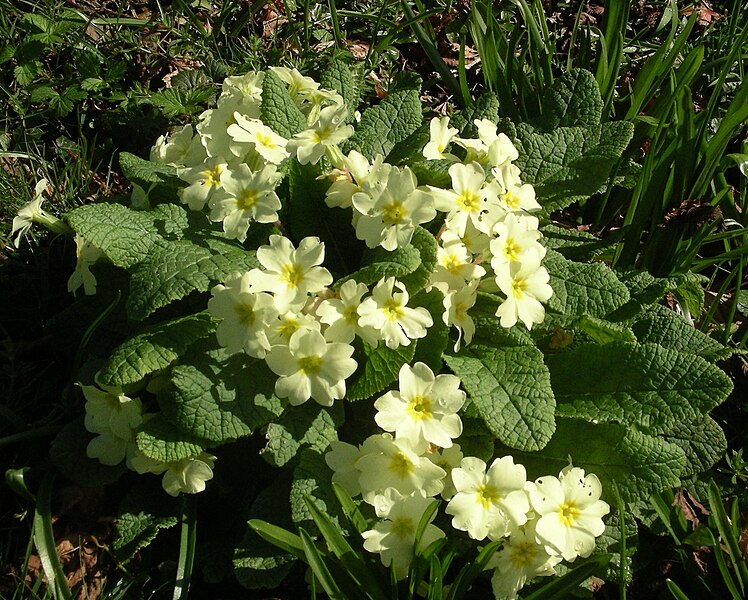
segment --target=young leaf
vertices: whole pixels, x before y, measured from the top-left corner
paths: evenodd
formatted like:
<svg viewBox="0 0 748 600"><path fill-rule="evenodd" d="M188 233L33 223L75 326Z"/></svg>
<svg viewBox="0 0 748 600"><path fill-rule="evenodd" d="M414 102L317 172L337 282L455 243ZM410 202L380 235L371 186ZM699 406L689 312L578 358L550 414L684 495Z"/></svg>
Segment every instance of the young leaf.
<svg viewBox="0 0 748 600"><path fill-rule="evenodd" d="M550 377L541 352L534 346L503 347L481 342L474 342L456 355L448 354L444 357L448 365L461 380L468 393L469 400L485 422L487 427L501 442L510 447L525 450L539 450L547 444L555 431L554 414L555 402Z"/></svg>
<svg viewBox="0 0 748 600"><path fill-rule="evenodd" d="M265 72L262 86L261 117L263 123L285 138L290 138L307 127L306 119L298 108L288 92L286 84L273 72L269 70Z"/></svg>
<svg viewBox="0 0 748 600"><path fill-rule="evenodd" d="M360 77L354 75L352 65L345 62L339 58L333 58L328 65L322 72L320 76L320 84L321 88L335 91L342 96L348 109L349 118L352 118L354 113L358 106L361 81Z"/></svg>

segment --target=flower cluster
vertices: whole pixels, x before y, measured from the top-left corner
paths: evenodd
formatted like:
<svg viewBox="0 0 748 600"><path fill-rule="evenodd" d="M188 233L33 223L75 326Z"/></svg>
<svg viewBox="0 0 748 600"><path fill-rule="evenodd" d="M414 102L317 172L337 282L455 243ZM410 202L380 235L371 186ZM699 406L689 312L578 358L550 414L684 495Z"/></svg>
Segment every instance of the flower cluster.
<svg viewBox="0 0 748 600"><path fill-rule="evenodd" d="M98 459L103 465L114 466L125 460L128 468L140 474L146 473L163 474L162 488L173 497L181 493L197 493L205 490L206 482L212 478L215 457L204 452L172 462L165 462L152 459L139 450L136 441L136 430L154 414L142 413L142 402L137 398L131 398L123 393L122 389L81 385L86 402L85 408L86 412L84 423L87 430L97 435L87 445L87 454L89 458Z"/></svg>

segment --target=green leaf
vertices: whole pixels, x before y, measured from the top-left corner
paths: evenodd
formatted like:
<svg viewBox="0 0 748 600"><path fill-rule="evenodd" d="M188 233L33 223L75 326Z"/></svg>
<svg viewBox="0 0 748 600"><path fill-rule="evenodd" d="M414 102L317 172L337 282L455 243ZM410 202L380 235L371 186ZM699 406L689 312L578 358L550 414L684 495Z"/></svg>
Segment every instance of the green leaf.
<svg viewBox="0 0 748 600"><path fill-rule="evenodd" d="M136 441L138 449L148 457L161 462L176 462L182 459L199 455L203 450L202 445L192 436L178 429L159 414L143 422L138 431Z"/></svg>
<svg viewBox="0 0 748 600"><path fill-rule="evenodd" d="M428 283L437 261L437 253L438 245L436 240L432 234L422 227L417 226L414 231L410 245L418 251L420 259L418 265L415 270L409 272L399 277L399 281L405 285L408 292L411 297L424 288Z"/></svg>
<svg viewBox="0 0 748 600"><path fill-rule="evenodd" d="M248 526L244 537L235 549L233 561L235 574L240 584L249 589L265 588L274 589L278 587L288 574L296 559L292 554L281 549L262 538ZM261 492L253 502L249 512L250 519L260 519L289 530L294 526L289 518L289 483L285 477L281 477L272 485Z"/></svg>
<svg viewBox="0 0 748 600"><path fill-rule="evenodd" d="M721 343L696 329L684 319L664 306L654 306L633 324L633 331L641 343L654 343L683 352L695 354L710 361L716 361L729 355L729 350Z"/></svg>
<svg viewBox="0 0 748 600"><path fill-rule="evenodd" d="M614 121L591 127L560 127L542 133L525 124L520 124L517 129L520 155L515 164L522 170L523 181L534 185L537 197L546 215L592 195L605 190L612 169L622 155L633 135L634 128L631 123L624 121Z"/></svg>
<svg viewBox="0 0 748 600"><path fill-rule="evenodd" d="M215 330L215 325L211 317L206 311L159 324L144 331L117 347L106 361L97 374L97 381L104 385L120 387L140 382L148 375L166 368L184 354L191 344Z"/></svg>
<svg viewBox="0 0 748 600"><path fill-rule="evenodd" d="M63 428L53 441L50 450L50 457L53 463L62 474L70 480L80 485L93 487L112 483L121 477L127 470L124 463L114 466L105 466L97 460L88 458L86 451L88 444L95 436L85 429L84 418L80 417Z"/></svg>
<svg viewBox="0 0 748 600"><path fill-rule="evenodd" d="M358 106L360 91L360 77L355 76L351 65L338 58L332 58L329 63L320 76L320 84L321 88L335 91L342 96L348 109L349 119L352 119L354 113Z"/></svg>
<svg viewBox="0 0 748 600"><path fill-rule="evenodd" d="M603 496L610 500L608 488L614 482L624 502L629 503L647 499L651 494L677 485L686 460L682 450L676 445L661 438L649 436L635 429L622 425L601 423L595 424L575 419L558 418L556 432L542 452L534 453L514 452L515 459L527 467L529 480L548 474L555 475L568 465L571 458L574 465L598 476L603 486Z"/></svg>
<svg viewBox="0 0 748 600"><path fill-rule="evenodd" d="M442 319L443 309L443 294L437 288L433 288L428 293L424 290L415 295L408 304L412 308L422 307L427 309L432 317L433 325L428 328L426 336L418 340L414 356L411 363L422 362L429 366L436 374L442 369L442 355L449 342L449 329Z"/></svg>
<svg viewBox="0 0 748 600"><path fill-rule="evenodd" d="M389 164L400 165L407 162L409 166L413 166L411 161L421 162L423 158L422 153L423 149L430 139L430 128L428 123L423 123L414 131L394 146L384 160Z"/></svg>
<svg viewBox="0 0 748 600"><path fill-rule="evenodd" d="M187 240L176 240L162 243L151 249L147 256L134 270L131 281L131 292L127 302L127 312L132 319L141 320L173 301L184 297L194 291L206 292L217 283L224 281L229 274L236 271L246 271L259 266L254 252L246 251L232 244L215 240L199 246Z"/></svg>
<svg viewBox="0 0 748 600"><path fill-rule="evenodd" d="M592 73L583 69L572 69L557 77L552 87L546 89L542 103L541 112L543 116L533 123L546 130L550 130L560 127L593 127L601 122L603 104L598 85Z"/></svg>
<svg viewBox="0 0 748 600"><path fill-rule="evenodd" d="M158 400L166 418L177 425L183 431L205 441L217 444L227 442L247 435L270 422L282 413L282 403L274 394L274 386L277 378L267 367L264 362L241 355L227 357L224 350L207 351L193 347L181 364L173 367L171 383L159 392Z"/></svg>
<svg viewBox="0 0 748 600"><path fill-rule="evenodd" d="M115 523L112 546L118 561L127 562L141 549L149 545L155 538L160 530L175 526L178 522L179 505L176 499L166 494L161 487L160 478L145 478L134 487L120 503Z"/></svg>
<svg viewBox="0 0 748 600"><path fill-rule="evenodd" d="M547 303L547 309L569 317L580 317L585 315L593 317L602 317L623 305L629 298L628 288L619 281L613 271L601 263L579 263L565 259L556 252L549 250L543 262L550 275L550 285L553 289L553 294Z"/></svg>
<svg viewBox="0 0 748 600"><path fill-rule="evenodd" d="M727 449L727 444L725 436L720 426L709 415L695 419L677 422L674 427L665 433L664 438L680 447L686 455L686 467L682 473L682 477L699 474L709 469L723 456Z"/></svg>
<svg viewBox="0 0 748 600"><path fill-rule="evenodd" d="M412 243L392 252L387 251L380 247L365 253L364 258L365 266L346 277L342 278L335 284L337 288L347 280L352 279L357 282L371 285L390 277L396 277L400 282L404 276L416 271L421 266L421 253Z"/></svg>
<svg viewBox="0 0 748 600"><path fill-rule="evenodd" d="M398 378L398 374L401 367L413 359L416 349L416 343L412 342L409 346L400 346L396 349L390 349L383 343L379 343L377 347L372 347L362 341L363 351L363 357L357 354L358 368L349 381L347 388L346 399L354 401L369 398L383 390Z"/></svg>
<svg viewBox="0 0 748 600"><path fill-rule="evenodd" d="M344 416L342 403L338 402L328 409L313 402L307 402L299 406L288 406L281 416L274 422L269 424L265 436L268 441L261 453L266 460L274 466L280 467L287 463L296 455L300 448L307 447L319 452L324 452L328 447L330 442L337 439L337 428L344 423Z"/></svg>
<svg viewBox="0 0 748 600"><path fill-rule="evenodd" d="M97 92L104 89L108 86L107 82L99 77L89 77L84 79L81 83L81 89L88 91Z"/></svg>
<svg viewBox="0 0 748 600"><path fill-rule="evenodd" d="M393 91L376 106L372 106L363 112L360 122L354 134L347 142L344 147L344 151L357 150L369 159L373 159L378 153L386 157L397 143L405 139L421 125L422 121L420 95L418 89L411 88Z"/></svg>
<svg viewBox="0 0 748 600"><path fill-rule="evenodd" d="M290 138L297 133L307 128L306 119L289 94L285 83L273 72L269 70L264 75L261 108L261 118L264 124L268 126L284 138Z"/></svg>
<svg viewBox="0 0 748 600"><path fill-rule="evenodd" d="M483 91L475 100L472 104L454 116L450 124L458 129L460 137L465 138L476 138L478 134L474 121L485 119L495 123L499 120L498 114L500 106L498 98L494 93L487 91Z"/></svg>
<svg viewBox="0 0 748 600"><path fill-rule="evenodd" d="M116 266L128 268L147 258L152 248L161 238L154 230L152 215L145 211L133 211L121 205L112 203L101 203L82 206L68 213L66 218L71 227L89 243L97 247Z"/></svg>
<svg viewBox="0 0 748 600"><path fill-rule="evenodd" d="M161 109L166 117L174 117L182 115L191 115L203 110L208 101L213 97L215 92L213 88L209 87L195 88L188 89L176 87L163 90L151 95L150 101Z"/></svg>
<svg viewBox="0 0 748 600"><path fill-rule="evenodd" d="M555 402L548 370L543 362L543 354L534 346L507 347L475 341L455 355L448 354L444 357L448 365L461 380L468 393L469 399L485 422L487 427L501 442L510 447L525 450L537 450L543 448L551 438L555 429L554 418Z"/></svg>
<svg viewBox="0 0 748 600"><path fill-rule="evenodd" d="M318 531L308 507L305 498L314 503L321 511L325 512L336 525L341 528L346 521L342 513L331 483L331 471L325 462L324 455L309 448L303 448L299 454L300 458L299 464L294 468L290 494L291 518L295 524L306 529L316 536Z"/></svg>
<svg viewBox="0 0 748 600"><path fill-rule="evenodd" d="M449 171L450 167L455 163L452 161L444 159L445 160L416 160L409 163L409 165L416 177L419 185L428 185L448 189L452 187L452 180Z"/></svg>
<svg viewBox="0 0 748 600"><path fill-rule="evenodd" d="M174 189L174 197L176 200L176 189L184 184L177 176L175 167L159 163L149 161L127 152L121 152L119 156L120 167L123 173L130 181L139 185L145 189L149 189L152 184L161 184L166 185Z"/></svg>
<svg viewBox="0 0 748 600"><path fill-rule="evenodd" d="M594 317L583 315L575 324L578 328L585 332L592 340L599 344L605 344L616 341L625 342L636 342L637 338L631 328L623 324L615 323Z"/></svg>
<svg viewBox="0 0 748 600"><path fill-rule="evenodd" d="M557 403L557 415L608 422L615 421L629 426L636 424L658 434L667 431L681 421L699 418L723 401L732 389L731 381L721 370L698 356L680 352L653 344L636 344L615 342L605 345L582 345L566 351L545 356L551 375L551 382Z"/></svg>

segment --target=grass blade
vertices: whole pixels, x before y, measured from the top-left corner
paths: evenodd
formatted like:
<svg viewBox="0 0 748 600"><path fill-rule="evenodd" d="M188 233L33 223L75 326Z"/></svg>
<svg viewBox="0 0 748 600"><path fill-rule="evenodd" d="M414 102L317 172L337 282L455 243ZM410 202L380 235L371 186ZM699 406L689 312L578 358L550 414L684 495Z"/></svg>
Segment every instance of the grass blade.
<svg viewBox="0 0 748 600"><path fill-rule="evenodd" d="M676 600L689 600L688 596L683 592L675 582L670 579L666 579L666 584L668 589Z"/></svg>
<svg viewBox="0 0 748 600"><path fill-rule="evenodd" d="M549 583L526 597L525 600L552 600L568 598L571 591L577 588L581 583L607 565L610 561L611 556L606 554L602 554L591 557L584 564L570 570L566 574L559 578L555 578Z"/></svg>
<svg viewBox="0 0 748 600"><path fill-rule="evenodd" d="M313 541L307 532L301 527L299 531L306 559L311 569L314 576L320 583L325 591L332 600L348 600L338 586Z"/></svg>
<svg viewBox="0 0 748 600"><path fill-rule="evenodd" d="M43 479L37 494L37 502L33 522L33 540L41 561L44 573L47 579L48 589L56 600L72 600L72 595L57 554L56 545L52 526L51 509L51 498L55 473L50 471Z"/></svg>
<svg viewBox="0 0 748 600"><path fill-rule="evenodd" d="M305 559L304 548L300 537L280 527L259 519L251 519L248 524L260 537L272 544L282 549L300 559Z"/></svg>
<svg viewBox="0 0 748 600"><path fill-rule="evenodd" d="M368 529L368 524L365 518L345 488L334 482L332 484L333 490L340 504L345 515L355 529L360 533Z"/></svg>

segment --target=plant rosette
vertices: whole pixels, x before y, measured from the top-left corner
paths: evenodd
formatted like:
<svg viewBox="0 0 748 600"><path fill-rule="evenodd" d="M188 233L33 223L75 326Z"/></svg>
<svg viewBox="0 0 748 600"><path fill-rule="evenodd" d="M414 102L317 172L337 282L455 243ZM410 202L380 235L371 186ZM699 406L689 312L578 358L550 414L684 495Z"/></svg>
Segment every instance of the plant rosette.
<svg viewBox="0 0 748 600"><path fill-rule="evenodd" d="M549 213L616 184L614 167L632 136L631 124L601 122L602 103L594 78L584 70L561 75L544 100L543 120L518 125L498 118L496 98L484 94L461 113L422 122L419 81L405 77L393 83L386 97L353 120L360 84L347 66L335 59L317 81L282 67L226 78L214 106L190 124L159 138L148 161L122 153L120 165L135 186L132 199L82 206L63 217L78 239L78 264L70 288L84 288L72 310L81 320L98 311L79 380L86 400L86 420L69 425L53 444L52 458L64 474L89 484L113 481L125 471L160 475L168 495L210 493L213 476L231 479L229 443L266 444L259 454L244 455L243 469L255 470L262 461L288 474L262 492L234 490L230 500L255 519L294 525L319 535L308 502L322 510L352 539L351 527L333 492L333 482L364 517L359 547L377 555L399 580L414 576L420 555L448 539L498 548L490 563L496 597L513 597L535 577L554 575L559 564L607 550L604 519L612 505L628 506L711 466L724 448L724 435L707 414L731 392L730 380L714 363L726 350L659 303L666 293L699 290L699 278L689 274L660 280L642 272L615 273L601 261L606 245L592 235L552 225ZM268 551L249 528L234 552L234 573L246 587L274 587L289 572L293 556L280 547ZM117 531L121 558L154 538L146 518ZM436 501L428 523L419 518ZM22 219L17 228L19 238L30 224Z"/></svg>

